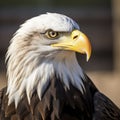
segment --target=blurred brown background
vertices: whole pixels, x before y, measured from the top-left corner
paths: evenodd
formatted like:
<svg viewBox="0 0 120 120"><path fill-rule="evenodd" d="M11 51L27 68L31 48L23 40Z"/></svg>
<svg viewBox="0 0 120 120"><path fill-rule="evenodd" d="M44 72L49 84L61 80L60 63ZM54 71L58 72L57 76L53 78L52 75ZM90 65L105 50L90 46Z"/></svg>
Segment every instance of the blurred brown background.
<svg viewBox="0 0 120 120"><path fill-rule="evenodd" d="M9 43L10 40L15 32L24 21L32 17L43 13L50 12L56 12L61 13L67 15L71 17L78 22L80 26L82 31L90 38L93 48L92 56L89 62L87 64L85 61L85 57L81 55L77 55L79 63L80 63L83 69L87 72L89 76L93 81L99 89L101 91L106 95L120 107L120 86L119 88L120 82L120 0L72 0L74 1L68 0L62 0L58 1L54 0L18 0L20 1L12 0L1 0L0 3L0 88L4 87L7 84L6 79L6 66L4 62L5 60L5 54L7 50Z"/></svg>

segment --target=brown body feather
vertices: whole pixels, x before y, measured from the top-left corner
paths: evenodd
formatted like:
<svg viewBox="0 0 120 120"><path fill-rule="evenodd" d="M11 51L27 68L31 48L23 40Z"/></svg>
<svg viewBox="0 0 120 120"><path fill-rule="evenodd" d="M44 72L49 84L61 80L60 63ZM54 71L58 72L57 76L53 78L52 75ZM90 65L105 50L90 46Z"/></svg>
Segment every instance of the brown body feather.
<svg viewBox="0 0 120 120"><path fill-rule="evenodd" d="M6 88L3 88L0 93L0 120L119 120L120 118L120 110L106 97L99 92L94 85L89 79L87 76L86 79L84 83L86 90L83 95L79 90L71 85L70 86L70 90L66 90L63 85L58 78L54 77L49 85L43 96L41 101L40 101L36 91L34 93L31 99L31 101L30 106L28 103L27 96L23 96L25 97L19 103L17 108L16 109L14 103L13 103L8 106L8 98L6 94Z"/></svg>

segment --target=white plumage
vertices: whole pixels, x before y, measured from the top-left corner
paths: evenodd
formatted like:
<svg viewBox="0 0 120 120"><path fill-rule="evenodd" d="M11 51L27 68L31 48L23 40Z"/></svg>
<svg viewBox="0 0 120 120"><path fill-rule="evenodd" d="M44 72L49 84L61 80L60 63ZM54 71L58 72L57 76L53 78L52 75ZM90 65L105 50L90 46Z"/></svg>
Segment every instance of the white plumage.
<svg viewBox="0 0 120 120"><path fill-rule="evenodd" d="M77 23L70 18L66 16L60 14L52 13L48 13L33 18L25 22L15 34L10 43L8 50L6 59L7 65L8 85L0 91L0 120L94 120L101 120L105 119L114 120L118 120L120 117L120 109L108 98L99 91L92 82L89 78L83 71L79 65L77 61L75 52L86 54L88 61L91 54L91 45L89 40L85 34L80 31Z"/></svg>
<svg viewBox="0 0 120 120"><path fill-rule="evenodd" d="M84 77L83 73L80 67L77 62L76 57L74 52L68 51L62 51L64 50L58 51L60 50L49 45L58 42L62 39L66 39L66 35L71 33L74 29L79 29L79 27L77 23L70 18L64 15L53 13L48 13L33 18L25 22L16 33L11 41L11 45L10 46L7 54L8 66L8 84L7 93L9 97L9 102L7 103L11 104L14 100L15 102L16 108L19 102L23 97L25 93L26 92L29 103L30 103L30 99L33 93L36 89L40 100L41 100L42 95L45 90L50 82L49 79L50 78L54 75L55 71L60 76L62 81L65 85L66 89L69 89L69 85L70 83L77 87L82 93L84 88L83 84L79 76L83 76ZM49 40L49 39L45 37L44 33L48 30L51 30L49 29L56 31L61 32L61 36L58 38L54 40Z"/></svg>

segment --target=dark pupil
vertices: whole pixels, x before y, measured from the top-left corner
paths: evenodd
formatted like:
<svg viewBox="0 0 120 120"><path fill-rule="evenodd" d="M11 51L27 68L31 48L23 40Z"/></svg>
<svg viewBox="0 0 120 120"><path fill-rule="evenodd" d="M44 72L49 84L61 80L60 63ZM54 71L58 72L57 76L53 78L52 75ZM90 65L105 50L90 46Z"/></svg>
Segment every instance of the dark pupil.
<svg viewBox="0 0 120 120"><path fill-rule="evenodd" d="M55 37L57 35L56 32L51 31L50 34L51 37Z"/></svg>

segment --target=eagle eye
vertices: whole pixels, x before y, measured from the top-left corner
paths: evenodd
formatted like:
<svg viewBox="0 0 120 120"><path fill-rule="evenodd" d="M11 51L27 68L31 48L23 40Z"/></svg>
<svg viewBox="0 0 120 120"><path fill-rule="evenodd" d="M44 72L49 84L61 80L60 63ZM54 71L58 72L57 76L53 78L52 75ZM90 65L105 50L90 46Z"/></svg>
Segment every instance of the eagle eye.
<svg viewBox="0 0 120 120"><path fill-rule="evenodd" d="M47 32L46 30L45 36L46 34L47 38L52 39L54 39L58 37L59 36L59 32L54 31L52 30L48 30Z"/></svg>

